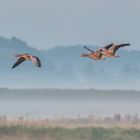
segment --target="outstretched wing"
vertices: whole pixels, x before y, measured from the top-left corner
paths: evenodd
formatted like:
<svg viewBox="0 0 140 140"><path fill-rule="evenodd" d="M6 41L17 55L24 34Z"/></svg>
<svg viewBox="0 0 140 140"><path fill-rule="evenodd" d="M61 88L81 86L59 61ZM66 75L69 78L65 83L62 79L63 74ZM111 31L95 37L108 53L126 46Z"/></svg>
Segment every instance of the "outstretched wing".
<svg viewBox="0 0 140 140"><path fill-rule="evenodd" d="M107 50L113 46L113 43L110 44L104 47L98 49L100 50L97 51L103 51Z"/></svg>
<svg viewBox="0 0 140 140"><path fill-rule="evenodd" d="M20 57L17 61L12 67L12 69L16 67L20 64L26 60L22 57Z"/></svg>
<svg viewBox="0 0 140 140"><path fill-rule="evenodd" d="M112 51L113 49L115 53L119 48L131 45L128 43L126 44L114 45L115 46L111 47Z"/></svg>
<svg viewBox="0 0 140 140"><path fill-rule="evenodd" d="M35 56L31 57L32 62L36 65L34 66L41 67L41 62L39 58Z"/></svg>
<svg viewBox="0 0 140 140"><path fill-rule="evenodd" d="M88 48L84 45L84 48L91 52L95 52L93 51L92 50Z"/></svg>
<svg viewBox="0 0 140 140"><path fill-rule="evenodd" d="M113 43L110 44L104 47L103 48L107 50L113 46Z"/></svg>

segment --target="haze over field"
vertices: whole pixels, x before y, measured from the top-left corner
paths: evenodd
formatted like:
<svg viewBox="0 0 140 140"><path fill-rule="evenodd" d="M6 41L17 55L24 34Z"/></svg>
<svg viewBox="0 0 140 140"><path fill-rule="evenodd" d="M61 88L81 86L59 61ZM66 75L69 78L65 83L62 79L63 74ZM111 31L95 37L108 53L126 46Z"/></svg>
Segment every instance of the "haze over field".
<svg viewBox="0 0 140 140"><path fill-rule="evenodd" d="M140 101L140 92L138 91L133 91L109 90L111 91L105 90L96 90L92 89L86 90L76 90L64 89L66 90L58 89L46 89L20 90L0 89L0 116L5 115L8 117L18 116L22 116L26 117L27 115L32 118L47 118L72 117L76 118L79 116L83 117L87 117L90 115L92 115L98 118L103 117L112 117L115 113L120 113L122 117L123 117L128 114L134 116L135 114L140 115L140 107L139 109L140 104L139 99Z"/></svg>

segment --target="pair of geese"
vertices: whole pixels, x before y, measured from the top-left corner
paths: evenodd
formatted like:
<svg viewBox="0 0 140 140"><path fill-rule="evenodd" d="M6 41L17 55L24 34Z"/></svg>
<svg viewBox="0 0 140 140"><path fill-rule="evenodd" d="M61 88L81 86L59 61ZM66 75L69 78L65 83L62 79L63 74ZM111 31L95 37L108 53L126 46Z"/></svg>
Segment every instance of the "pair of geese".
<svg viewBox="0 0 140 140"><path fill-rule="evenodd" d="M97 50L98 51L93 51L85 46L83 47L92 53L86 54L81 54L81 57L88 57L95 60L103 60L106 58L103 56L110 57L118 57L120 56L116 54L116 52L119 48L131 45L129 43L125 44L122 44L116 45L112 43L104 47ZM32 61L33 65L34 63L36 67L41 67L41 63L40 59L36 56L29 54L17 54L16 57L18 58L16 62L12 67L13 68L17 67L20 64L26 60L28 60Z"/></svg>
<svg viewBox="0 0 140 140"><path fill-rule="evenodd" d="M83 47L92 53L86 54L81 54L81 57L88 57L95 60L104 60L106 56L107 57L113 58L118 57L120 56L117 54L116 53L117 50L122 47L128 46L131 44L128 43L124 44L120 44L116 45L113 43L110 44L102 48L100 48L96 51L93 51L85 46Z"/></svg>

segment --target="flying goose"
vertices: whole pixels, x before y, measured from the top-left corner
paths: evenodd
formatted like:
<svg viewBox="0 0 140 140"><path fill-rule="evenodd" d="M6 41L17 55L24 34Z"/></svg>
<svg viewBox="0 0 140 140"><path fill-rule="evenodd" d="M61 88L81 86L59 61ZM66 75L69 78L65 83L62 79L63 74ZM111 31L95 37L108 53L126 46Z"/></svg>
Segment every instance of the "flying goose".
<svg viewBox="0 0 140 140"><path fill-rule="evenodd" d="M34 56L30 54L17 54L16 57L18 57L17 61L16 62L12 67L12 69L16 67L20 64L26 60L28 60L32 61L33 65L34 63L36 67L41 67L41 62L37 56Z"/></svg>
<svg viewBox="0 0 140 140"><path fill-rule="evenodd" d="M100 51L93 51L85 46L83 47L92 53L86 54L81 54L81 57L88 57L95 60L104 60L105 59Z"/></svg>
<svg viewBox="0 0 140 140"><path fill-rule="evenodd" d="M98 51L100 51L104 56L111 57L118 57L120 56L116 54L116 52L119 48L131 45L129 43L125 44L122 44L116 45L112 43L104 47L99 49Z"/></svg>

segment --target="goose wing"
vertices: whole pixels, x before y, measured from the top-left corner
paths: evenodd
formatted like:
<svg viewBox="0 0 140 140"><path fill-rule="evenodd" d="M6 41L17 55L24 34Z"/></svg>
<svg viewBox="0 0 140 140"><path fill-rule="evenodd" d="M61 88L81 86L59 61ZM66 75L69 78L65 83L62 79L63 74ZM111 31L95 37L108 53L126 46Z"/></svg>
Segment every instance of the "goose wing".
<svg viewBox="0 0 140 140"><path fill-rule="evenodd" d="M104 51L110 49L113 45L113 43L106 45L105 47L99 48L98 52L99 51Z"/></svg>
<svg viewBox="0 0 140 140"><path fill-rule="evenodd" d="M16 67L20 64L26 60L22 57L20 57L12 67L12 69Z"/></svg>
<svg viewBox="0 0 140 140"><path fill-rule="evenodd" d="M31 60L33 63L33 65L34 63L36 67L41 67L41 63L40 59L36 56L31 56Z"/></svg>
<svg viewBox="0 0 140 140"><path fill-rule="evenodd" d="M95 52L93 51L84 45L84 48L91 52Z"/></svg>
<svg viewBox="0 0 140 140"><path fill-rule="evenodd" d="M110 49L112 49L115 53L119 48L131 45L128 43L125 44L121 44L112 46Z"/></svg>
<svg viewBox="0 0 140 140"><path fill-rule="evenodd" d="M107 50L113 46L113 43L112 43L110 44L109 44L104 47L103 48Z"/></svg>

